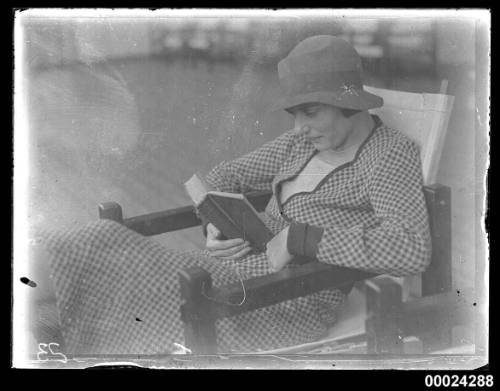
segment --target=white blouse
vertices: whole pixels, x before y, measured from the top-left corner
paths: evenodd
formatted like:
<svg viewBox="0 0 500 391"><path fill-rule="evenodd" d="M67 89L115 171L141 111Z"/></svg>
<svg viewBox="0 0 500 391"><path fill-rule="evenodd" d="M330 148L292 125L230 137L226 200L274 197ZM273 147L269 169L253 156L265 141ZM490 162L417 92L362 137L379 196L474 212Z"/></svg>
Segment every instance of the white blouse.
<svg viewBox="0 0 500 391"><path fill-rule="evenodd" d="M301 192L308 192L313 191L323 178L337 167L352 160L354 157L357 148L350 149L350 151L344 151L348 153L340 153L337 155L328 155L328 162L320 158L318 154L313 157L296 177L281 184L281 202L284 203L291 195Z"/></svg>

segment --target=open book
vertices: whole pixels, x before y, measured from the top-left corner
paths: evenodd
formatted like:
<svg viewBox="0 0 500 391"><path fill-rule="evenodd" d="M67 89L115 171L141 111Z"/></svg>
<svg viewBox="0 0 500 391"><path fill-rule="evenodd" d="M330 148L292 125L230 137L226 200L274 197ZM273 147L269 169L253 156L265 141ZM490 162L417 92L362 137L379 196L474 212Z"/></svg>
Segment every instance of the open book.
<svg viewBox="0 0 500 391"><path fill-rule="evenodd" d="M213 191L208 184L204 181L200 175L194 174L184 185L198 212L202 217L218 228L227 239L242 238L249 241L252 247L263 252L265 251L267 242L273 238L273 234L260 217L258 213L243 194Z"/></svg>

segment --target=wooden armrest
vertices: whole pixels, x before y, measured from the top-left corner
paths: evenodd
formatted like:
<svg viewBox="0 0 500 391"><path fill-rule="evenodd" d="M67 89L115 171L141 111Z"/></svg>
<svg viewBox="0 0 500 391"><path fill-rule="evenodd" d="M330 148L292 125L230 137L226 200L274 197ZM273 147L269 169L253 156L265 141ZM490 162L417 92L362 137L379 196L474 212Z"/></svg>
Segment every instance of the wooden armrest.
<svg viewBox="0 0 500 391"><path fill-rule="evenodd" d="M199 266L183 270L179 274L181 285L193 293L193 285L198 285L203 294L198 298L207 311L216 319L226 317L234 316L245 312L264 307L331 288L340 288L361 280L374 277L375 274L353 269L330 265L319 262L312 262L293 268L288 268L276 273L250 279L244 281L243 285L239 282L219 287L211 287L211 276ZM191 296L191 300L197 300Z"/></svg>
<svg viewBox="0 0 500 391"><path fill-rule="evenodd" d="M188 206L151 213L123 219L121 206L114 202L106 202L99 205L99 215L101 219L110 219L123 224L132 230L146 236L151 236L179 230L194 227L200 225L202 221L197 217L194 206ZM270 191L260 191L246 194L247 198L257 211L263 211L272 194Z"/></svg>
<svg viewBox="0 0 500 391"><path fill-rule="evenodd" d="M145 236L151 236L193 227L200 225L201 221L198 217L193 206L182 207L128 218L123 221L123 224L129 228Z"/></svg>

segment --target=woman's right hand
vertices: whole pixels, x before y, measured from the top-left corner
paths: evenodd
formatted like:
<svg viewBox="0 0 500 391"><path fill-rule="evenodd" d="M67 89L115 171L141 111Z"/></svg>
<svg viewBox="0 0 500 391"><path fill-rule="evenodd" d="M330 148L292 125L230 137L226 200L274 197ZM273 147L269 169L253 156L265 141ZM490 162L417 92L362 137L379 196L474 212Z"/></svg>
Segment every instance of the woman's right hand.
<svg viewBox="0 0 500 391"><path fill-rule="evenodd" d="M245 241L241 238L225 240L218 239L221 237L221 232L213 225L210 222L207 226L207 234L206 249L211 256L223 259L227 259L236 260L242 258L252 250L248 241Z"/></svg>

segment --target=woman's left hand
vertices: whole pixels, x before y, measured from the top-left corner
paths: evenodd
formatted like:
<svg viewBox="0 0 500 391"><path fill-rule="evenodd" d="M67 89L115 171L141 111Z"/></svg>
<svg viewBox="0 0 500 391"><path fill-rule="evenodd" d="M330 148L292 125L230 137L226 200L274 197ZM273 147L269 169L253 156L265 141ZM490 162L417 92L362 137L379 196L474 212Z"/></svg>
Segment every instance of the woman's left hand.
<svg viewBox="0 0 500 391"><path fill-rule="evenodd" d="M288 251L287 247L288 227L278 233L274 238L267 243L266 248L266 253L270 268L276 272L284 268L293 258L293 257Z"/></svg>

